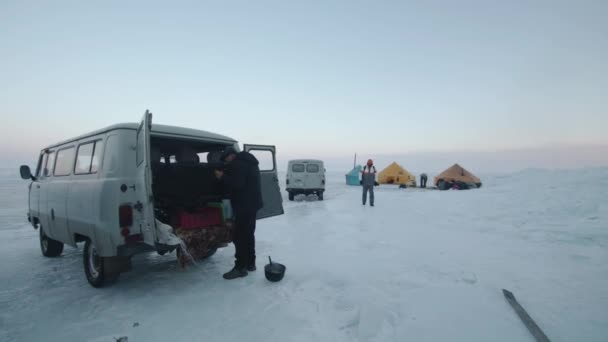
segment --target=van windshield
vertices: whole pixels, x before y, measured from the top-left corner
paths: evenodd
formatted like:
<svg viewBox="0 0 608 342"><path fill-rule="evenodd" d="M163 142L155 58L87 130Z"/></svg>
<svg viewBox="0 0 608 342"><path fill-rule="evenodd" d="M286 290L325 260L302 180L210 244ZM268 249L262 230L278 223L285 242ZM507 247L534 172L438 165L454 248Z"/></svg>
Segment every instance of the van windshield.
<svg viewBox="0 0 608 342"><path fill-rule="evenodd" d="M293 164L292 167L292 171L298 173L303 172L305 171L305 167L304 164Z"/></svg>
<svg viewBox="0 0 608 342"><path fill-rule="evenodd" d="M319 171L319 165L315 164L308 164L306 168L306 171L309 173L318 173Z"/></svg>

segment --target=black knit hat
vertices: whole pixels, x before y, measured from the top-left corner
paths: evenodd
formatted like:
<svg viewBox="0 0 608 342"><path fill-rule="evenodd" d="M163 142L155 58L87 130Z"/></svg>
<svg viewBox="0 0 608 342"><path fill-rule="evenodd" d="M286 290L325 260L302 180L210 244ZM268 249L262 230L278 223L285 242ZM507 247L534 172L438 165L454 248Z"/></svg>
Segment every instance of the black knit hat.
<svg viewBox="0 0 608 342"><path fill-rule="evenodd" d="M237 154L237 151L232 147L227 147L223 152L220 159L222 160L220 161L225 161L228 156L233 154Z"/></svg>

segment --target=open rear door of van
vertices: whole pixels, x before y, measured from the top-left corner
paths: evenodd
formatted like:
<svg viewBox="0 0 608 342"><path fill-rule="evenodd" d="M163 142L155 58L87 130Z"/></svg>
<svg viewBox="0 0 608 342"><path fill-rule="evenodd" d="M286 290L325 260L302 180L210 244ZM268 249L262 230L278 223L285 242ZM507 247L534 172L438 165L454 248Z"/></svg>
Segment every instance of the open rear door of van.
<svg viewBox="0 0 608 342"><path fill-rule="evenodd" d="M284 214L276 164L276 146L252 145L244 144L244 150L253 154L257 158L260 163L261 183L263 203L263 208L257 212L257 219L261 219Z"/></svg>
<svg viewBox="0 0 608 342"><path fill-rule="evenodd" d="M135 189L136 195L136 202L134 206L134 226L139 227L145 243L154 247L156 240L156 233L154 215L154 206L152 188L152 179L150 154L151 146L150 133L152 125L152 114L147 110L137 130L136 153L136 158L137 176Z"/></svg>

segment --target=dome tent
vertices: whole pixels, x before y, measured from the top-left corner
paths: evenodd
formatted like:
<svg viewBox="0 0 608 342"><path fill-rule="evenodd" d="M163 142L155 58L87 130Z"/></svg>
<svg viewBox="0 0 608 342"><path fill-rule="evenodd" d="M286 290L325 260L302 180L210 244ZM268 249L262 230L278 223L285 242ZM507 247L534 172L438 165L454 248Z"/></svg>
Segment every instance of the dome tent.
<svg viewBox="0 0 608 342"><path fill-rule="evenodd" d="M378 183L383 184L396 184L409 186L414 187L416 186L416 177L409 172L405 169L395 162L394 162L381 171L379 173L377 179Z"/></svg>
<svg viewBox="0 0 608 342"><path fill-rule="evenodd" d="M460 189L472 189L481 187L482 183L480 179L464 168L458 164L455 164L443 172L439 175L435 177L434 184L441 190L446 190L451 188L455 185Z"/></svg>

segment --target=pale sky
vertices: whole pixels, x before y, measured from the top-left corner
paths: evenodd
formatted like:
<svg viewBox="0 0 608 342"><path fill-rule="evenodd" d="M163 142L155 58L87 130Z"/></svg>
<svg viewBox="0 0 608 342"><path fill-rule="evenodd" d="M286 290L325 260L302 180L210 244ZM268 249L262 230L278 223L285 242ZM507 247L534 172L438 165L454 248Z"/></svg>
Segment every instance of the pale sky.
<svg viewBox="0 0 608 342"><path fill-rule="evenodd" d="M282 163L289 158L320 158L339 169L350 165L352 156L392 158L407 166L409 158L419 158L419 169L445 164L444 168L464 158L488 171L514 158L518 167L563 167L608 165L608 155L598 156L608 143L608 1L231 1L190 1L186 2L122 1L5 1L0 2L0 147L0 157L7 166L34 162L38 150L45 145L119 122L137 122L147 108L153 112L155 122L207 130L231 136L243 143L276 144Z"/></svg>

